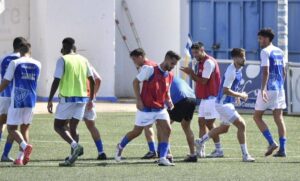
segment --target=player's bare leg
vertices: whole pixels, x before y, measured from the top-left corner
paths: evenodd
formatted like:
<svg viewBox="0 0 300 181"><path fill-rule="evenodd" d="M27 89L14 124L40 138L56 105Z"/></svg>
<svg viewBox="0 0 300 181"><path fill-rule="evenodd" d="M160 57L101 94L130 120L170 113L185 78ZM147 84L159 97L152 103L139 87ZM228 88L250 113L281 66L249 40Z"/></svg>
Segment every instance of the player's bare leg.
<svg viewBox="0 0 300 181"><path fill-rule="evenodd" d="M207 119L205 123L209 131L210 130L211 130L216 127L215 124L215 119ZM214 143L219 143L220 141L220 140L219 136L217 136L213 138Z"/></svg>
<svg viewBox="0 0 300 181"><path fill-rule="evenodd" d="M269 144L268 148L265 154L265 156L268 156L272 154L278 147L278 145L274 140L270 131L269 130L267 125L263 119L263 117L264 111L260 111L256 110L254 114L253 118L257 126L264 136L268 142Z"/></svg>
<svg viewBox="0 0 300 181"><path fill-rule="evenodd" d="M215 146L215 150L213 150L213 152L209 155L208 156L208 157L215 158L224 157L224 155L220 141L220 138L217 134L213 139ZM209 119L207 120L206 121L206 125L209 130L211 130L215 128L216 127L215 124L215 119Z"/></svg>
<svg viewBox="0 0 300 181"><path fill-rule="evenodd" d="M0 116L0 140L1 142L2 133L4 132L6 125L7 115L3 114L1 115Z"/></svg>
<svg viewBox="0 0 300 181"><path fill-rule="evenodd" d="M94 141L99 140L100 138L100 134L98 129L96 128L95 123L94 121L90 121L86 120L85 122L86 126L88 129Z"/></svg>
<svg viewBox="0 0 300 181"><path fill-rule="evenodd" d="M286 128L283 117L283 113L282 109L275 109L273 112L273 117L278 129L278 131L280 147L279 151L273 156L275 157L286 157L286 152L285 148L286 140Z"/></svg>
<svg viewBox="0 0 300 181"><path fill-rule="evenodd" d="M12 162L15 160L9 156L9 153L12 147L13 141L14 141L13 137L9 134L8 133L6 140L6 142L4 148L3 153L1 157L1 162ZM6 125L7 116L6 114L2 114L1 116L0 114L0 143L1 141L2 135L5 129Z"/></svg>
<svg viewBox="0 0 300 181"><path fill-rule="evenodd" d="M173 166L174 164L170 162L167 158L169 150L169 140L171 133L171 125L170 121L164 120L157 120L156 123L157 127L157 131L160 138L159 145L160 150L159 151L160 155L159 165L168 166Z"/></svg>
<svg viewBox="0 0 300 181"><path fill-rule="evenodd" d="M243 157L243 161L246 162L254 162L255 160L255 159L251 157L248 151L247 145L246 142L246 126L245 122L243 118L240 117L234 121L233 124L234 125L236 126L238 130L237 131L237 136L239 143L240 144Z"/></svg>
<svg viewBox="0 0 300 181"><path fill-rule="evenodd" d="M133 129L124 136L121 141L117 145L115 156L115 160L118 162L122 161L121 160L121 155L123 150L128 143L140 135L144 129L144 127L139 126L135 125Z"/></svg>
<svg viewBox="0 0 300 181"><path fill-rule="evenodd" d="M67 127L64 125L66 124L66 120L61 120L55 119L54 124L54 129L61 137L62 138L68 143L70 144L74 141L71 135L69 130L65 128Z"/></svg>
<svg viewBox="0 0 300 181"><path fill-rule="evenodd" d="M7 128L9 133L13 138L20 146L22 151L24 152L24 158L18 159L15 162L16 165L25 165L29 162L30 158L30 155L32 151L32 145L28 144L25 140L22 134L18 130L17 131L18 127L17 125L8 125Z"/></svg>
<svg viewBox="0 0 300 181"><path fill-rule="evenodd" d="M181 123L181 126L185 134L187 142L189 147L190 153L187 158L186 157L184 161L189 162L197 162L197 155L195 153L194 136L193 131L192 131L190 126L191 122L192 121L187 121L183 119Z"/></svg>
<svg viewBox="0 0 300 181"><path fill-rule="evenodd" d="M23 137L26 142L29 143L29 138L30 140L29 136L29 132L30 124L23 124L20 126L20 130Z"/></svg>
<svg viewBox="0 0 300 181"><path fill-rule="evenodd" d="M77 131L77 128L79 121L78 119L72 118L69 123L70 128L70 132L73 139L77 142L79 142L79 135Z"/></svg>
<svg viewBox="0 0 300 181"><path fill-rule="evenodd" d="M67 160L66 158L65 161L65 162L58 164L61 166L69 166L73 164L81 153L83 153L83 147L76 142L71 135L70 131L71 133L72 130L74 132L72 129L73 127L74 129L74 125L71 125L71 120L70 123L70 130L69 132L69 130L66 125L68 120L63 120L55 119L54 122L54 128L57 133L68 143L69 143L73 151ZM72 123L75 124L77 123Z"/></svg>
<svg viewBox="0 0 300 181"><path fill-rule="evenodd" d="M143 159L149 159L154 158L158 155L157 154L155 146L155 138L154 134L155 136L154 130L152 125L151 125L144 127L144 133L148 144L149 150L142 158Z"/></svg>
<svg viewBox="0 0 300 181"><path fill-rule="evenodd" d="M199 134L199 138L203 137L206 133L207 135L208 130L206 125L206 121L204 117L200 117L198 118ZM197 155L201 158L204 158L206 156L205 151L205 145L199 145L197 146L196 144L196 151Z"/></svg>
<svg viewBox="0 0 300 181"><path fill-rule="evenodd" d="M106 160L107 158L107 157L103 150L103 147L101 138L100 133L96 126L95 125L95 121L89 120L85 120L86 127L87 127L96 145L98 152L98 158L96 159L101 160Z"/></svg>
<svg viewBox="0 0 300 181"><path fill-rule="evenodd" d="M204 117L200 117L198 118L199 132L199 138L200 138L205 135L208 131L207 132L206 122Z"/></svg>

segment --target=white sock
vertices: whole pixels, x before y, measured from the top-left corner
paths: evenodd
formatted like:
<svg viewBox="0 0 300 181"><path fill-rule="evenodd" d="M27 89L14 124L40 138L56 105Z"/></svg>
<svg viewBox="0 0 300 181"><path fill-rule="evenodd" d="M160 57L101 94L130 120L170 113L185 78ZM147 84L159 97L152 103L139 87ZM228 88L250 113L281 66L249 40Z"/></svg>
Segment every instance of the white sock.
<svg viewBox="0 0 300 181"><path fill-rule="evenodd" d="M18 154L17 159L23 160L24 156L24 152L22 151L21 150Z"/></svg>
<svg viewBox="0 0 300 181"><path fill-rule="evenodd" d="M247 145L245 144L240 144L242 153L244 155L248 155L249 153L248 152Z"/></svg>
<svg viewBox="0 0 300 181"><path fill-rule="evenodd" d="M77 146L78 144L76 141L72 141L71 146L74 150Z"/></svg>
<svg viewBox="0 0 300 181"><path fill-rule="evenodd" d="M210 139L210 136L207 134L209 133L205 134L201 139L200 137L201 141L201 144L205 145L203 144Z"/></svg>
<svg viewBox="0 0 300 181"><path fill-rule="evenodd" d="M23 140L20 144L20 146L24 151L27 146L27 143L24 141Z"/></svg>

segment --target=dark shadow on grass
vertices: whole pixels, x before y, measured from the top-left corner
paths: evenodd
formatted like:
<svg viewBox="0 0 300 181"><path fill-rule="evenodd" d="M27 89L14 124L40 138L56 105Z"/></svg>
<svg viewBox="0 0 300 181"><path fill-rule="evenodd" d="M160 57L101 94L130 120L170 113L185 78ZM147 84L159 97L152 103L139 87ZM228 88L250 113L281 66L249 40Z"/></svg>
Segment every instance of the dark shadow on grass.
<svg viewBox="0 0 300 181"><path fill-rule="evenodd" d="M69 167L99 167L116 166L120 166L120 167L128 165L152 165L156 163L152 162L125 162L125 161L120 163L112 162L101 162L99 163L95 162L91 163L85 162L77 162L72 166ZM34 165L29 164L24 166L16 166L11 164L1 165L0 164L0 168L35 168L47 168L47 167L51 168L55 167L59 167L59 162L56 164L47 165L47 162L43 161L45 162L38 162L42 164L32 164Z"/></svg>

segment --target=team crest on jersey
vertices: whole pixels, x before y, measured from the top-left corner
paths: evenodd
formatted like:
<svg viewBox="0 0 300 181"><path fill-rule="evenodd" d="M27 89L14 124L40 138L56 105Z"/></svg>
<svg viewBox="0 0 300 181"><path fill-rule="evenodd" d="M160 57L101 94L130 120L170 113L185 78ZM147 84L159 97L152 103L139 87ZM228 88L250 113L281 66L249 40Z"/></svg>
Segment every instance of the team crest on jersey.
<svg viewBox="0 0 300 181"><path fill-rule="evenodd" d="M20 103L25 101L26 97L30 94L30 91L26 89L16 87L15 90L15 99L16 103Z"/></svg>

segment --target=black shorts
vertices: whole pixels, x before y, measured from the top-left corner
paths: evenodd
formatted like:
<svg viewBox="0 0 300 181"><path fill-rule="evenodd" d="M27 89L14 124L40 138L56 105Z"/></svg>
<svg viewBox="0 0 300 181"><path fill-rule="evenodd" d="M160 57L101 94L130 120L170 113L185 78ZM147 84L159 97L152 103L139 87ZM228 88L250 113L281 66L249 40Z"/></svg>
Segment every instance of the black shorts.
<svg viewBox="0 0 300 181"><path fill-rule="evenodd" d="M174 109L172 110L168 110L169 116L170 114L170 119L177 122L181 122L183 119L187 121L188 121L192 120L196 105L196 99L192 98L185 98L174 105Z"/></svg>

